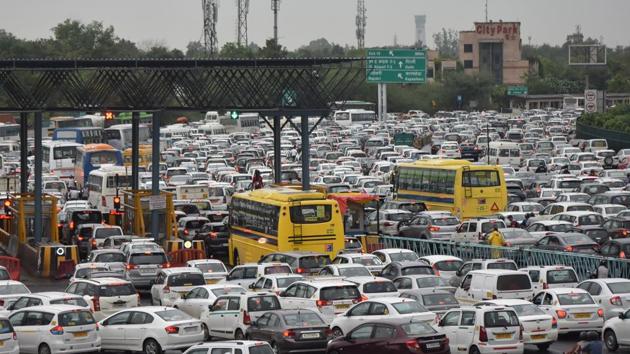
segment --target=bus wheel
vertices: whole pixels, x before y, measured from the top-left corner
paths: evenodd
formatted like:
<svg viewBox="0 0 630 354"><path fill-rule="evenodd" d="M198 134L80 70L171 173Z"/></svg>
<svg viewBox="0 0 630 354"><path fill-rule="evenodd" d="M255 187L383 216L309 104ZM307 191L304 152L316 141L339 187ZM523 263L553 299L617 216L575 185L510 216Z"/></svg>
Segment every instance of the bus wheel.
<svg viewBox="0 0 630 354"><path fill-rule="evenodd" d="M234 266L240 265L240 259L239 255L238 250L234 250L233 258Z"/></svg>

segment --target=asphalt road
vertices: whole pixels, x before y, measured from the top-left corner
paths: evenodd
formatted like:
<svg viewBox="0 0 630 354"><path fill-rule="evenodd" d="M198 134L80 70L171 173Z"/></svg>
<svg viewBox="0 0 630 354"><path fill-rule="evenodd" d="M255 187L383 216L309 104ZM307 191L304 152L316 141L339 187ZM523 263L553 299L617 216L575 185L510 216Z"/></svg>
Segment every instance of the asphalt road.
<svg viewBox="0 0 630 354"><path fill-rule="evenodd" d="M23 273L22 280L25 284L32 292L51 291L64 291L64 290L68 284L68 280L53 280L33 278ZM569 351L574 346L578 339L578 334L561 335L559 340L550 347L549 352L555 354L561 354ZM148 292L141 292L141 305L151 305L150 297ZM525 354L541 353L536 346L526 346ZM622 350L615 352L622 354L630 354L630 350Z"/></svg>

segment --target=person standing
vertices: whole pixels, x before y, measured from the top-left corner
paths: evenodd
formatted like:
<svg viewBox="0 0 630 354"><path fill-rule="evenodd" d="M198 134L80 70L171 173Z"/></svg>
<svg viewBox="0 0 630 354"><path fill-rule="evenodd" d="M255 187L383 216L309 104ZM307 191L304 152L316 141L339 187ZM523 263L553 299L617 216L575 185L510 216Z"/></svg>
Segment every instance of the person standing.
<svg viewBox="0 0 630 354"><path fill-rule="evenodd" d="M598 279L604 279L609 277L609 271L608 269L606 260L601 260L596 273Z"/></svg>
<svg viewBox="0 0 630 354"><path fill-rule="evenodd" d="M263 184L264 185L262 177L259 170L255 170L254 175L252 179L252 189L254 189L254 190L263 188Z"/></svg>
<svg viewBox="0 0 630 354"><path fill-rule="evenodd" d="M492 250L492 258L497 259L495 258L500 258L501 254L501 250L497 249L496 248L497 247L501 247L505 245L505 240L503 236L498 230L498 226L494 224L493 229L493 231L489 234L487 240L489 244L495 248L495 249Z"/></svg>

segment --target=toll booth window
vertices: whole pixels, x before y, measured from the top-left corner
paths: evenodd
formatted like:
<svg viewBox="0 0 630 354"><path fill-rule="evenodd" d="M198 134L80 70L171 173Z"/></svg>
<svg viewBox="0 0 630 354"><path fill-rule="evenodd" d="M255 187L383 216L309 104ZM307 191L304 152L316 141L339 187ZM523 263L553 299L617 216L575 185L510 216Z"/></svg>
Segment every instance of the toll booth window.
<svg viewBox="0 0 630 354"><path fill-rule="evenodd" d="M331 205L308 205L304 206L296 206L290 208L291 222L301 224L315 223L319 223L330 222L332 215L332 209Z"/></svg>

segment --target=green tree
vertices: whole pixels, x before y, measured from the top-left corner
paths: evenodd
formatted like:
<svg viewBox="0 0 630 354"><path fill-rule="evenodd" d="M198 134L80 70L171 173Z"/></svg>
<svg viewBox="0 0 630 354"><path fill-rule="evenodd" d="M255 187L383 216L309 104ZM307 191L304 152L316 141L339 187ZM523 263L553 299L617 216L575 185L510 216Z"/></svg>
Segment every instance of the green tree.
<svg viewBox="0 0 630 354"><path fill-rule="evenodd" d="M265 46L261 48L258 54L258 57L265 58L282 58L288 56L288 52L286 48L276 42L275 38L271 38L266 40Z"/></svg>
<svg viewBox="0 0 630 354"><path fill-rule="evenodd" d="M254 51L252 50L251 46L240 46L236 44L238 43L233 42L229 42L224 44L220 51L219 56L222 58L251 58L255 57Z"/></svg>
<svg viewBox="0 0 630 354"><path fill-rule="evenodd" d="M453 29L442 28L440 32L433 34L433 38L436 45L436 48L442 58L446 58L453 59L457 58L458 54L458 47L459 35L457 31Z"/></svg>
<svg viewBox="0 0 630 354"><path fill-rule="evenodd" d="M192 41L188 43L186 50L185 56L188 58L209 58L210 54L203 45L200 41Z"/></svg>

